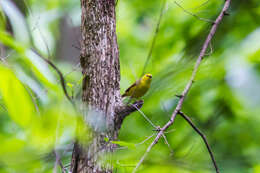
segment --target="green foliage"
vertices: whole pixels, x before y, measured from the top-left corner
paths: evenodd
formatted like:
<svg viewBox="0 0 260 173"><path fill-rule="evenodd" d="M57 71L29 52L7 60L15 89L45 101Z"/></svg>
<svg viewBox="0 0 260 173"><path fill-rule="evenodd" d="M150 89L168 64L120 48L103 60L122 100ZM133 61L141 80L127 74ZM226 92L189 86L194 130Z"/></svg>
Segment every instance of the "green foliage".
<svg viewBox="0 0 260 173"><path fill-rule="evenodd" d="M12 71L4 67L0 67L0 74L1 72L0 81L0 88L1 94L5 104L8 111L8 113L15 123L16 123L22 127L26 127L29 126L30 121L35 113L34 106L30 97L26 90L22 84L15 76L12 72Z"/></svg>
<svg viewBox="0 0 260 173"><path fill-rule="evenodd" d="M46 157L50 153L58 146L68 145L75 136L75 128L77 123L79 129L82 129L82 120L77 118L77 114L68 104L62 102L38 108L33 101L28 91L22 83L17 78L11 69L1 66L0 69L1 76L0 77L0 93L2 97L1 106L4 107L7 112L1 112L1 120L4 116L9 115L10 119L5 120L1 129L1 133L0 137L2 146L0 150L0 161L3 166L4 170L12 170L16 172L38 172L39 170L46 171L48 170L47 163L42 162L44 157ZM82 132L87 133L87 130Z"/></svg>
<svg viewBox="0 0 260 173"><path fill-rule="evenodd" d="M35 47L33 42L27 42L29 38L23 38L26 34L20 36L19 31L24 29L29 32L28 26L17 23L18 21L29 22L29 18L23 17L11 1L0 1L0 54L1 58L0 73L0 139L1 143L0 156L0 172L52 172L55 159L53 152L55 150L60 154L65 164L70 161L70 157L67 153L63 154L63 148L71 148L74 139L78 138L89 142L88 135L83 138L81 133L88 134L84 121L79 114L68 101L64 95L56 72L51 69L46 62L41 59L31 48ZM79 86L78 82L81 78L79 74L72 74L77 77L67 77L69 83L73 88L70 90L75 90L75 86ZM9 22L7 27L6 22L7 18ZM32 8L27 5L26 8ZM46 54L42 51L41 54Z"/></svg>
<svg viewBox="0 0 260 173"><path fill-rule="evenodd" d="M80 106L82 76L79 67L74 63L77 58L76 54L72 56L70 61L66 61L64 57L59 56L63 50L59 47L66 42L64 38L80 25L80 1L66 0L29 1L13 0L0 0L0 7L0 123L0 173L26 172L53 172L55 160L53 153L54 148L60 154L64 165L70 163L72 143L75 137L85 142L91 140L84 122L65 97L63 93L57 73L44 62L31 48L37 49L40 53L54 62L61 70L66 79L66 85L75 102ZM211 49L206 50L209 56L205 57L196 77L195 82L184 103L183 110L206 135L212 148L221 172L236 173L260 173L259 143L260 135L260 93L260 30L259 25L260 13L259 0L248 0L246 1L231 1L230 15L225 17L211 43ZM144 98L143 112L154 124L162 126L167 122L178 101L174 94L180 94L190 77L192 68L211 25L187 13L172 0L167 0L166 5L154 49L145 71L154 74L151 88ZM122 93L129 85L141 76L154 33L160 10L161 1L119 0L116 8L117 16L117 32L120 51L121 79L121 89ZM177 116L176 120L165 136L173 151L173 155L163 139L160 139L158 143L149 154L138 172L183 173L205 173L214 172L209 155L201 139L181 117ZM153 139L154 129L143 117L140 113L136 112L124 120L118 141L109 141L108 137L104 140L120 146L112 157L115 170L121 173L131 172ZM222 7L224 1L186 0L177 2L186 10L202 18L214 20ZM74 51L70 38L68 42L70 50L66 53ZM75 39L79 35L72 34ZM62 30L67 27L67 31Z"/></svg>

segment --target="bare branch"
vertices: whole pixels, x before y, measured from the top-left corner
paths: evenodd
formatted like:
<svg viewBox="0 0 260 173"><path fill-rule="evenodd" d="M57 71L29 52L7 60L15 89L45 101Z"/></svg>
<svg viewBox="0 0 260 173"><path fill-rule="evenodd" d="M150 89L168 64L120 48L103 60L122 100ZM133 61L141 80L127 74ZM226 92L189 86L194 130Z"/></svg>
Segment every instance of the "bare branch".
<svg viewBox="0 0 260 173"><path fill-rule="evenodd" d="M68 93L66 87L65 83L66 83L62 73L61 72L56 65L49 60L51 55L50 52L49 45L48 47L47 41L43 35L41 31L39 25L38 27L38 23L35 23L35 28L34 28L30 31L33 31L34 29L38 29L38 30L47 50L48 56L48 58L46 58L40 53L39 52L36 48L37 47L33 44L32 37L32 32L29 32L29 34L31 41L32 45L32 49L31 50L35 53L47 63L58 73L63 90L64 93L66 97L73 106L75 109L75 105ZM29 11L32 16L33 16L33 14L32 10L25 0L23 0L26 7Z"/></svg>
<svg viewBox="0 0 260 173"><path fill-rule="evenodd" d="M61 86L62 84L63 91L66 97L71 103L75 108L74 102L73 102L71 97L69 95L67 91L65 83L66 83L65 81L65 77L64 79L63 75L56 65L55 65L48 59L42 56L36 49L32 49L33 52L35 53L47 63L57 72L60 78Z"/></svg>
<svg viewBox="0 0 260 173"><path fill-rule="evenodd" d="M179 111L179 113L178 114L182 116L191 126L202 138L206 146L211 158L213 164L217 173L219 172L219 170L215 159L213 153L207 140L205 135L196 127L188 116L183 113L184 112Z"/></svg>
<svg viewBox="0 0 260 173"><path fill-rule="evenodd" d="M57 165L59 165L61 167L62 173L66 173L66 170L62 163L59 155L57 151L56 150L52 151L54 152L56 160L55 161L54 171L52 172L56 173L57 169Z"/></svg>
<svg viewBox="0 0 260 173"><path fill-rule="evenodd" d="M203 45L199 55L196 62L191 76L190 79L187 84L182 93L178 103L174 111L171 116L170 120L161 128L153 142L151 143L142 157L138 163L133 171L133 173L135 173L138 169L154 145L157 144L158 140L163 136L165 130L169 128L168 127L172 125L174 121L177 114L178 114L182 107L184 100L190 89L194 81L196 74L198 70L199 65L200 65L202 60L206 53L206 51L215 33L218 26L222 20L230 4L231 0L225 0L224 6L218 17L216 19Z"/></svg>
<svg viewBox="0 0 260 173"><path fill-rule="evenodd" d="M120 127L125 117L135 111L141 108L144 102L142 101L144 100L139 100L132 104L120 106L116 107L115 111L117 116L116 115L115 125L120 125Z"/></svg>

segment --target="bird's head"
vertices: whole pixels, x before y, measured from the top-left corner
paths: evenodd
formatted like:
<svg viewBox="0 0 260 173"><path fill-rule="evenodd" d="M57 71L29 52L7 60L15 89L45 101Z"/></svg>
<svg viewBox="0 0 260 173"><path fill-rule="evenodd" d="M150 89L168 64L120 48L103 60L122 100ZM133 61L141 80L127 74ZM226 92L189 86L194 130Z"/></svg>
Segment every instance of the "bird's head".
<svg viewBox="0 0 260 173"><path fill-rule="evenodd" d="M152 78L152 74L148 73L143 76L143 80L149 82L147 81L151 82Z"/></svg>

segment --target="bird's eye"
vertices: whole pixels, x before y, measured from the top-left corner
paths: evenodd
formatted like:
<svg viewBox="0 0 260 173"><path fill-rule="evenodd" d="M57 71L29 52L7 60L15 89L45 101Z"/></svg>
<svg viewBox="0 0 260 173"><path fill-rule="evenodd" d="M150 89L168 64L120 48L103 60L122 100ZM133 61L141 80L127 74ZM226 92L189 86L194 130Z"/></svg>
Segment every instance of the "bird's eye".
<svg viewBox="0 0 260 173"><path fill-rule="evenodd" d="M145 77L152 78L152 76L148 74L149 75L145 75L147 76Z"/></svg>

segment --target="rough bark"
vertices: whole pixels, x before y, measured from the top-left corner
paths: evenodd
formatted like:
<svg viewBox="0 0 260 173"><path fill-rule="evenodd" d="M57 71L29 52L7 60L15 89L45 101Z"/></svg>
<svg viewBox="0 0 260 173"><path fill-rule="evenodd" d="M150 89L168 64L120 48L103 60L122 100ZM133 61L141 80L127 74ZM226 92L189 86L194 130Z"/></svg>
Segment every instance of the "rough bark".
<svg viewBox="0 0 260 173"><path fill-rule="evenodd" d="M124 118L136 109L132 106L124 106L121 101L119 81L120 83L120 75L119 56L116 33L115 3L114 0L81 0L81 7L82 11L81 22L81 32L82 36L81 47L81 55L80 60L84 79L82 85L83 94L82 95L84 117L88 126L92 127L92 139L90 144L86 146L79 144L80 142L75 143L74 150L72 155L71 170L72 173L112 172L112 166L107 164L106 165L99 163L99 156L112 151L117 146L115 146L108 142L117 139L118 133ZM135 103L135 106L140 108L144 102L140 101ZM105 141L106 137L110 141Z"/></svg>

